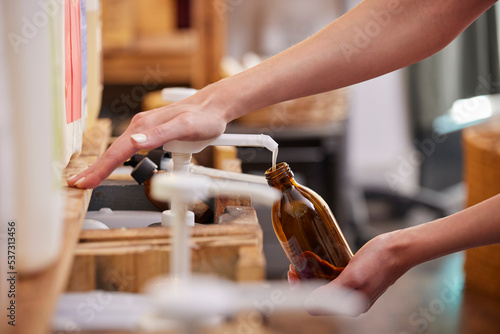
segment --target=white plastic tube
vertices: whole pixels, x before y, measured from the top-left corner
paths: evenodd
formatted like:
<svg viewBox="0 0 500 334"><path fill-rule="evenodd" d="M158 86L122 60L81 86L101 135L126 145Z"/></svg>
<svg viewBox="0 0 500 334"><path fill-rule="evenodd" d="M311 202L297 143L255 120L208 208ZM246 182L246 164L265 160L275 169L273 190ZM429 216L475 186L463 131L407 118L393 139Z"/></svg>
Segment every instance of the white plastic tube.
<svg viewBox="0 0 500 334"><path fill-rule="evenodd" d="M272 152L278 148L278 145L270 136L262 134L227 134L225 133L216 138L200 141L185 141L173 140L164 144L163 149L167 151L179 153L198 153L208 146L233 146L256 147L263 147Z"/></svg>
<svg viewBox="0 0 500 334"><path fill-rule="evenodd" d="M223 134L217 138L200 141L182 141L174 140L163 145L164 150L177 153L198 153L208 146L234 146L257 147L264 147L273 152L278 148L278 144L269 136L261 134ZM176 102L189 97L196 93L197 89L178 87L171 88L166 88L162 90L162 100L169 102Z"/></svg>
<svg viewBox="0 0 500 334"><path fill-rule="evenodd" d="M186 224L186 209L187 203L196 197L204 199L218 195L229 195L233 194L244 195L250 195L254 201L267 205L271 205L280 198L280 193L275 189L268 186L231 181L226 179L212 179L205 176L195 175L191 175L180 173L166 176L164 172L156 175L152 178L151 195L154 199L161 201L169 201L171 204L171 211L173 215L173 234L171 258L171 276L177 279L185 279L190 275L191 267L191 250L189 244L189 228Z"/></svg>
<svg viewBox="0 0 500 334"><path fill-rule="evenodd" d="M272 152L278 148L278 145L270 136L262 134L258 134L254 135L250 134L223 134L212 141L210 145L217 146L233 146L256 147L263 147L267 149Z"/></svg>
<svg viewBox="0 0 500 334"><path fill-rule="evenodd" d="M267 184L266 179L262 176L240 173L232 172L191 164L189 168L190 173L209 176L212 177L227 179L238 181L255 183L262 184Z"/></svg>
<svg viewBox="0 0 500 334"><path fill-rule="evenodd" d="M189 97L196 93L197 91L198 90L192 88L178 87L172 87L170 88L164 88L162 91L162 99L166 102L170 102L174 103Z"/></svg>
<svg viewBox="0 0 500 334"><path fill-rule="evenodd" d="M172 156L173 168L174 172L190 173L189 172L189 167L191 162L192 154L190 153L186 153L172 152Z"/></svg>

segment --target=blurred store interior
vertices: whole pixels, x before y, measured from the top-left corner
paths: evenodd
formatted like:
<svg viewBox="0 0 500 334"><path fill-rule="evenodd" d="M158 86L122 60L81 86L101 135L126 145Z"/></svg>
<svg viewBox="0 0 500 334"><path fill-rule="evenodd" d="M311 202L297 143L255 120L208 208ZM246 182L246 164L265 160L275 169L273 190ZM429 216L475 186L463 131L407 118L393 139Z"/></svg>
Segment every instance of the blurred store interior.
<svg viewBox="0 0 500 334"><path fill-rule="evenodd" d="M267 134L279 144L278 162L288 162L297 181L318 193L328 204L354 253L376 235L432 221L459 211L472 203L467 171L487 166L481 161L464 161L465 130L436 133L436 121L448 113L456 100L500 93L499 11L497 4L485 13L442 51L416 64L352 86L267 107L228 123L226 133ZM65 154L72 159L66 168L80 172L125 131L136 113L166 106L171 102L162 99L162 89L174 87L200 88L253 66L311 36L358 4L360 0L80 0L72 3L87 3L88 55L88 127L68 137L81 146ZM317 326L315 333L499 333L500 292L498 286L499 265L477 261L477 267L463 268L467 252L460 252L412 268L388 290L367 313L356 318L336 317L313 317L302 311L258 312L259 323L250 331L241 330L241 325L251 323L225 309L224 298L218 303L197 303L208 309L220 307L227 312L217 318L209 318L225 329L213 329L210 333L240 333L310 333ZM102 333L122 321L120 329L135 326L136 317L125 318L120 310L106 318L106 304L94 309L90 322L82 312L90 297L99 302L100 293L124 293L125 302L117 306L142 311L143 299L126 299L139 297L149 274L166 271L174 266L167 257L172 248L173 232L155 232L143 225L137 229L121 226L110 237L90 227L57 236L65 249L62 260L53 260L52 273L22 276L21 283L27 292L41 285L51 296L37 299L25 294L18 299L28 301L25 313L39 314L34 309L45 309L37 318L42 329L48 326L56 333L80 329L82 333ZM217 214L218 199L199 203L212 215L207 232L196 232L189 247L193 252L193 272L218 274L237 282L255 281L285 283L290 264L273 230L270 205L252 203L259 223L250 229L244 222L228 227L229 235L217 235L218 214L229 214L227 207ZM71 219L79 222L64 226L80 226L84 218L100 220L89 215L102 209L155 211L152 220L158 226L162 211L149 197L149 183L137 184L130 175L133 168L129 160L92 192L69 194L81 189L62 187L69 199L79 198L78 205L56 215L60 220ZM217 168L221 166L218 154L231 156L226 169L261 176L271 167L271 153L265 149L240 147L231 152L212 148L194 155L196 163ZM13 4L0 6L0 17L7 17L11 6L28 18L41 11L36 5L27 2L18 8ZM110 133L104 143L96 143L93 127L111 120ZM186 316L183 303L178 310L186 329L201 328L207 323ZM163 326L156 313L138 322ZM500 179L480 183L498 193ZM59 179L70 176L68 171L53 164L47 168L60 172ZM6 49L0 48L0 65L10 64ZM39 28L47 42L57 29L53 23L50 34ZM500 249L481 257L499 260ZM10 17L3 30L19 26ZM2 196L18 186L12 180ZM230 198L234 206L238 207L245 199ZM375 29L383 29L383 23L374 18ZM65 62L55 57L51 69ZM52 75L45 71L45 83L52 82ZM8 100L7 88L0 92L3 100ZM63 15L57 14L57 23L63 26ZM214 285L214 300L218 300L218 285ZM25 201L21 193L11 201ZM483 270L486 284L478 283ZM0 85L7 87L8 80L0 80ZM45 308L42 299L52 303ZM359 29L361 38L367 34Z"/></svg>
<svg viewBox="0 0 500 334"><path fill-rule="evenodd" d="M307 125L308 135L293 137L296 126L289 119L271 129L265 122L256 125L253 119L247 131L269 133L283 146L278 159L292 164L299 180L325 197L352 242L358 247L379 233L431 220L443 214L452 213L462 208L465 194L462 178L462 156L460 131L437 137L432 127L433 120L447 112L455 100L479 95L496 93L498 89L498 67L492 59L497 53L496 32L490 29L493 14L491 10L440 53L420 63L356 85L348 88L343 114L336 121L333 117L329 121L342 124L330 131ZM222 69L234 69L234 61L244 68L278 53L312 35L356 5L358 1L337 1L317 0L313 2L275 0L271 1L246 1L240 0L212 8L212 15L227 20L223 27L217 26L222 36L214 41L223 53ZM120 71L117 47L107 46L104 38L104 86L101 116L113 118L115 136L124 130L135 113L149 108L143 103L144 89L139 89L130 77L115 72ZM268 276L276 278L282 276L287 269L286 261L274 236L267 208L261 208L259 216L266 238L270 242L265 248L268 261ZM244 149L240 151L244 172L261 173L268 167L269 157L265 152L257 158ZM170 86L193 86L193 82L184 82L175 69L166 68L171 64L159 65L156 70L168 72L149 92ZM135 37L145 36L141 43L150 48L156 33L148 31ZM229 126L228 131L244 131L245 119ZM183 21L180 31L187 32L190 22ZM115 24L112 15L105 12L104 19L108 18ZM151 59L158 57L153 46ZM187 9L189 1L180 1ZM111 42L117 39L109 32ZM123 64L131 60L124 57ZM107 27L104 21L104 37ZM169 29L160 25L158 29Z"/></svg>

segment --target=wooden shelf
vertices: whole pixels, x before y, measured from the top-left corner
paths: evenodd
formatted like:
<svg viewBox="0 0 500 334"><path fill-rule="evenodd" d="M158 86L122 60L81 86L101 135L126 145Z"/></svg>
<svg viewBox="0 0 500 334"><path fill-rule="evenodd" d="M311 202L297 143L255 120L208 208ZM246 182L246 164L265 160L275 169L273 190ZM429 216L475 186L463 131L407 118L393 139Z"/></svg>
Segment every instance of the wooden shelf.
<svg viewBox="0 0 500 334"><path fill-rule="evenodd" d="M51 267L33 275L19 277L17 302L19 307L19 317L16 328L16 333L28 333L33 334L49 332L53 312L59 296L65 290L73 259L73 254L89 202L92 191L67 187L63 189L65 200L64 223L63 242L60 257ZM83 170L97 159L105 150L111 131L111 122L107 120L99 120L84 136L82 153L76 158L71 160L64 172L64 179Z"/></svg>
<svg viewBox="0 0 500 334"><path fill-rule="evenodd" d="M148 36L135 40L125 49L127 50L109 48L104 50L104 55L106 58L119 57L126 55L143 55L147 56L164 55L170 56L173 55L191 55L196 51L197 35L194 30L180 30L167 33Z"/></svg>
<svg viewBox="0 0 500 334"><path fill-rule="evenodd" d="M155 70L154 84L188 84L195 88L201 88L220 79L219 65L225 50L226 21L225 12L222 7L219 0L191 0L191 28L181 29L162 27L158 23L163 16L171 20L175 19L169 11L154 12L154 7L163 5L170 8L173 0L156 0L152 2L137 2L128 0L121 4L119 11L115 11L116 5L116 0L103 0L103 71L105 84L145 84L145 79L151 77L151 70ZM150 13L150 20L141 19L141 15L133 15L137 12L142 13Z"/></svg>

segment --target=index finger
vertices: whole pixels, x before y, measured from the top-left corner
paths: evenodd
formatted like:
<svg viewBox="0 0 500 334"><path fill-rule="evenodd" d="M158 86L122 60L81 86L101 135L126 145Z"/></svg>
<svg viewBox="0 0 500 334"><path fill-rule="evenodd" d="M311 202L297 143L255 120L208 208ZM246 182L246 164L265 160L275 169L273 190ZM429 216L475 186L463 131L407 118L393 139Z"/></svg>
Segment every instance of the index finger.
<svg viewBox="0 0 500 334"><path fill-rule="evenodd" d="M67 180L68 186L75 186L79 188L95 188L120 165L138 151L131 141L130 135L129 133L125 133L117 139L104 153L95 163L85 170Z"/></svg>

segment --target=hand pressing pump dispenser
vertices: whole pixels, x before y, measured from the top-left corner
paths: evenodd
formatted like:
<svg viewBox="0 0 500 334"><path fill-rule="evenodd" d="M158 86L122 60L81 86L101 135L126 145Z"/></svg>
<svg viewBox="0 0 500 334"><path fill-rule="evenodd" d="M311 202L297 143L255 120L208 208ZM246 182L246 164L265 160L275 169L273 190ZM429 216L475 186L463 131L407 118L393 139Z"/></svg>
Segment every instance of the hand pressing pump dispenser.
<svg viewBox="0 0 500 334"><path fill-rule="evenodd" d="M192 169L199 173L217 177L221 175L215 171L204 168L194 168L191 164L191 158L193 153L198 153L208 146L238 146L261 147L266 148L273 153L273 159L275 159L277 153L278 145L270 136L259 134L224 134L212 139L197 141L187 141L173 140L168 142L163 145L163 150L172 153L173 173L178 175L183 174L189 174ZM185 88L166 88L162 90L162 98L168 102L176 102L194 94L197 90ZM224 177L230 179L242 181L258 182L250 175L241 174L236 176L235 173L224 172ZM174 216L174 212L166 210L163 214L162 225L171 225ZM192 216L188 211L186 218L186 225L193 225ZM175 197L170 205L175 206Z"/></svg>
<svg viewBox="0 0 500 334"><path fill-rule="evenodd" d="M275 167L266 171L265 175L269 185L282 191L281 199L274 203L272 210L272 221L275 232L289 260L300 279L309 279L314 278L332 280L338 276L351 259L353 255L330 209L326 203L320 196L310 189L297 183L293 177L293 173L287 163L280 163Z"/></svg>

